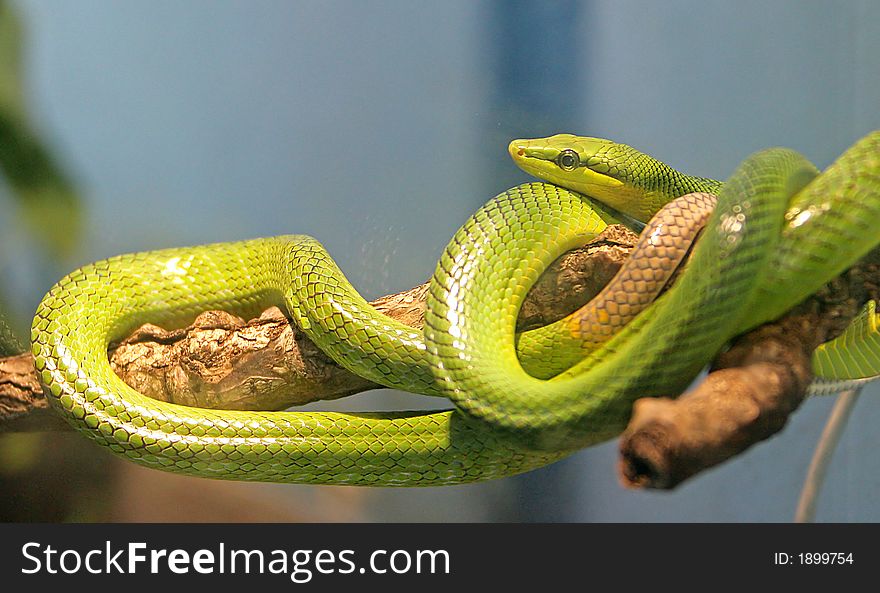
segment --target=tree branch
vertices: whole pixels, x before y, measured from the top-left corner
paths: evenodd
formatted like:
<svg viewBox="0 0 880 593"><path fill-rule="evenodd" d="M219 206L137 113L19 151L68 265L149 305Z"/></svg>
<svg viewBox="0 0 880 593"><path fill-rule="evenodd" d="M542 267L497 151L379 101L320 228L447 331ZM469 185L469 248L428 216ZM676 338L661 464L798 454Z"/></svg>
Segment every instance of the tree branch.
<svg viewBox="0 0 880 593"><path fill-rule="evenodd" d="M109 351L111 364L119 376L139 392L160 400L203 408L253 410L278 410L319 400L331 400L378 387L338 366L313 343L274 306L250 322L221 311L204 312L188 327L170 332L153 325L144 325ZM519 329L537 327L556 320L590 300L616 272L638 237L625 227L613 225L585 247L563 255L544 273L525 301L519 321ZM66 427L48 408L35 373L30 353L0 360L0 431L53 430ZM372 303L379 311L418 329L423 323L427 283L377 300Z"/></svg>
<svg viewBox="0 0 880 593"><path fill-rule="evenodd" d="M630 422L620 441L620 479L625 486L669 489L701 471L718 464L781 430L792 412L800 405L811 380L811 355L816 346L840 334L866 301L880 297L880 248L876 248L846 272L777 321L760 327L736 340L728 351L717 357L709 376L692 391L677 399L642 399L635 402Z"/></svg>
<svg viewBox="0 0 880 593"><path fill-rule="evenodd" d="M809 356L816 345L840 333L866 300L880 297L880 249L875 249L862 261L781 319L742 336L716 360L708 378L692 392L676 400L662 398L637 400L631 421L621 440L621 478L626 486L671 488L687 478L738 453L780 430L801 402L810 378ZM342 368L325 355L275 307L249 322L218 310L201 314L188 328L170 331L146 324L109 351L112 366L122 378L140 392L160 400L198 407L249 410L278 410L319 400L329 400L378 387ZM590 300L614 275L638 237L623 226L612 226L593 242L560 258L547 270L525 300L518 323L519 330L542 326L558 319ZM66 429L66 424L49 409L33 369L30 353L0 359L0 432ZM417 328L422 326L427 283L377 300L372 304L383 313Z"/></svg>

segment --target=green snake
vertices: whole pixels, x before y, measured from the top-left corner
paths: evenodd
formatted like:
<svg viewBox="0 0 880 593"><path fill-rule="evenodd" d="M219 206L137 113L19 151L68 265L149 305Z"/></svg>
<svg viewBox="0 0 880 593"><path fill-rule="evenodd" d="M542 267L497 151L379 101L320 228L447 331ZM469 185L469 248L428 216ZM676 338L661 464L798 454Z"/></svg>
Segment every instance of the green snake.
<svg viewBox="0 0 880 593"><path fill-rule="evenodd" d="M794 150L770 149L749 156L725 183L686 175L628 146L603 139L564 135L510 143L510 154L523 169L547 181L523 184L494 197L461 227L444 251L430 285L423 332L379 314L353 288L320 244L308 236L287 236L123 255L82 267L59 281L40 302L32 327L32 350L37 371L50 402L75 428L117 454L149 467L211 478L264 481L399 486L454 484L505 476L537 468L620 433L636 397L679 394L734 336L782 314L848 267L880 241L874 222L880 218L880 131L858 141L822 174ZM305 411L251 412L198 409L158 401L135 392L112 371L107 354L108 345L144 322L180 327L205 309L225 309L247 317L277 303L285 307L292 320L324 351L345 368L384 386L451 399L455 408L423 412L343 413ZM628 277L605 299L551 325L517 335L514 324L524 297L546 267L561 254L594 238L607 224L631 217L644 222L676 198L705 205L706 194L717 194L717 202L679 278L660 296L627 313L645 274L655 271L654 258L636 255ZM831 344L820 374L831 380L860 380L880 372L880 357L870 316L863 316L843 343ZM660 224L649 235L676 244ZM851 350L844 343L864 335ZM674 204L668 216L681 216Z"/></svg>

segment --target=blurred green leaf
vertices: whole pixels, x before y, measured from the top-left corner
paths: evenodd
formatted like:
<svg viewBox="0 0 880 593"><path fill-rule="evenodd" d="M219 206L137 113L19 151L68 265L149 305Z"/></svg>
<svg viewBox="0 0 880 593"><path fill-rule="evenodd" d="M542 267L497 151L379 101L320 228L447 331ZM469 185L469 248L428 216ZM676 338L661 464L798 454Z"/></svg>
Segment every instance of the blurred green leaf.
<svg viewBox="0 0 880 593"><path fill-rule="evenodd" d="M21 24L13 6L5 0L0 0L0 175L17 207L17 211L8 215L11 220L15 220L44 255L56 261L66 259L78 242L81 226L81 202L71 181L48 148L40 138L28 117L22 72L23 34ZM10 321L8 305L0 286L0 356L16 353L25 349L12 328L18 325ZM35 257L23 244L21 250L15 250L14 257Z"/></svg>
<svg viewBox="0 0 880 593"><path fill-rule="evenodd" d="M66 256L78 241L81 224L81 202L70 180L28 121L25 105L21 68L22 32L17 15L8 2L0 0L0 170L21 210L22 221L31 237L53 258L59 259Z"/></svg>
<svg viewBox="0 0 880 593"><path fill-rule="evenodd" d="M0 169L20 208L22 219L31 237L39 243L49 256L60 259L66 256L78 241L81 224L81 212L80 201L72 185L45 147L26 125L19 124L7 113L0 110Z"/></svg>
<svg viewBox="0 0 880 593"><path fill-rule="evenodd" d="M39 460L41 434L11 433L5 435L0 442L0 463L3 473L10 474L16 474L31 470L38 464Z"/></svg>
<svg viewBox="0 0 880 593"><path fill-rule="evenodd" d="M0 0L0 110L22 114L24 110L24 103L23 94L20 82L21 78L21 55L22 37L20 23L14 11L5 0Z"/></svg>

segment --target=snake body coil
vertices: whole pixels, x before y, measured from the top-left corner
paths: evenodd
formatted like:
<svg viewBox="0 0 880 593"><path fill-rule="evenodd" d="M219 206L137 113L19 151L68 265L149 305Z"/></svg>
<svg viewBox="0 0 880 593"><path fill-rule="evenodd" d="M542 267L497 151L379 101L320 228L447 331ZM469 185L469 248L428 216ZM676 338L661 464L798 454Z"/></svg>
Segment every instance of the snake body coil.
<svg viewBox="0 0 880 593"><path fill-rule="evenodd" d="M633 149L609 141L565 136L511 145L511 153L523 167L544 178L601 199L622 212L646 220L671 199L693 192L719 192L718 202L683 274L670 290L613 335L589 340L590 327L614 322L627 297L519 336L514 333L516 315L528 289L556 256L595 237L616 216L574 191L546 183L530 183L508 190L485 205L459 230L445 251L431 283L424 334L375 312L355 291L320 245L308 236L290 236L118 256L76 270L54 286L39 305L32 327L32 349L40 378L51 401L77 429L118 454L147 466L206 477L262 481L386 485L423 485L461 483L513 474L553 462L581 447L609 438L621 430L635 397L678 393L732 336L778 316L849 266L880 240L873 225L880 215L880 132L858 142L814 181L815 168L794 152L776 148L751 156L726 183L686 176ZM314 412L248 412L204 410L156 401L137 393L114 374L107 359L107 345L146 321L177 327L207 309L226 309L247 317L272 304L283 304L293 319L322 350L348 369L388 387L451 398L456 410L357 414Z"/></svg>

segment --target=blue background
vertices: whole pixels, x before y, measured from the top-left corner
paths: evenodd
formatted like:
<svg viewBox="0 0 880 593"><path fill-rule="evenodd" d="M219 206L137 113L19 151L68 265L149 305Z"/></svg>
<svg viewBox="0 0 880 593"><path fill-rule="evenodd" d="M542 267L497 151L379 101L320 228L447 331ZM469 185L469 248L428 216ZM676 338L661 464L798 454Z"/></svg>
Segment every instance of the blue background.
<svg viewBox="0 0 880 593"><path fill-rule="evenodd" d="M773 145L792 146L823 168L855 140L880 125L880 2L760 1L419 2L62 2L17 1L26 31L26 78L31 114L78 183L86 202L87 225L81 250L64 263L9 272L19 308L32 311L47 286L72 267L121 252L295 232L318 236L367 299L404 289L427 279L446 241L471 212L496 193L526 179L508 160L505 148L509 139L567 131L624 141L689 173L724 179L751 151ZM625 491L616 481L616 443L588 449L551 468L492 483L442 489L372 490L302 486L234 485L167 476L108 460L130 490L171 484L148 502L129 502L113 518L173 518L179 490L229 496L251 507L250 519L288 517L282 511L261 514L260 508L299 509L296 519L345 520L787 521L791 519L810 456L833 401L829 398L807 401L780 435L667 494ZM820 521L878 521L880 513L873 494L880 489L880 458L875 453L880 422L880 388L866 390L844 435L819 504ZM356 399L352 409L414 405L410 396L385 391ZM238 516L219 509L207 519L227 520Z"/></svg>

